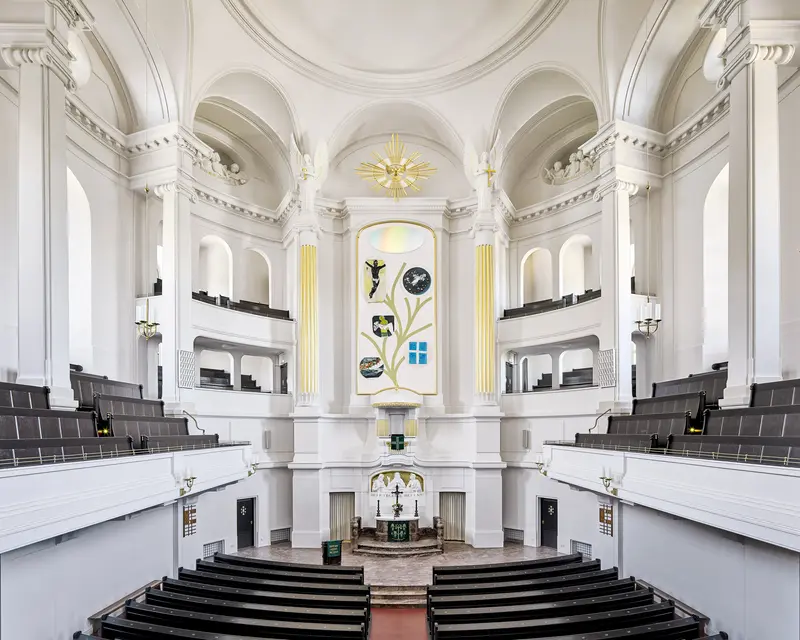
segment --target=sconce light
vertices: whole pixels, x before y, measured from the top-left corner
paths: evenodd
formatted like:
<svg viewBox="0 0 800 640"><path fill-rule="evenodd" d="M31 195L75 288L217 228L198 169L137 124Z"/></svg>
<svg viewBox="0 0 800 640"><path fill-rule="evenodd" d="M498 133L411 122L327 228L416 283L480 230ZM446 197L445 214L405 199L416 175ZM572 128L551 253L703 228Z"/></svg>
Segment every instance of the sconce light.
<svg viewBox="0 0 800 640"><path fill-rule="evenodd" d="M186 472L186 476L182 482L184 486L180 487L180 496L183 496L190 492L193 487L195 480L197 479L196 476L191 475L191 470L190 472L187 468Z"/></svg>
<svg viewBox="0 0 800 640"><path fill-rule="evenodd" d="M257 469L257 462L255 462L250 465L250 467L248 471L248 477L250 477L256 473Z"/></svg>
<svg viewBox="0 0 800 640"><path fill-rule="evenodd" d="M137 321L135 324L137 327L137 332L140 337L144 337L147 341L156 334L158 329L159 323L155 322L150 322L149 317L149 297L146 301L146 316L144 320Z"/></svg>
<svg viewBox="0 0 800 640"><path fill-rule="evenodd" d="M600 478L607 493L616 497L618 494L618 488L611 488L612 477L601 476Z"/></svg>
<svg viewBox="0 0 800 640"><path fill-rule="evenodd" d="M548 473L546 469L544 469L544 462L539 461L535 463L538 470L540 474L546 477L547 477Z"/></svg>

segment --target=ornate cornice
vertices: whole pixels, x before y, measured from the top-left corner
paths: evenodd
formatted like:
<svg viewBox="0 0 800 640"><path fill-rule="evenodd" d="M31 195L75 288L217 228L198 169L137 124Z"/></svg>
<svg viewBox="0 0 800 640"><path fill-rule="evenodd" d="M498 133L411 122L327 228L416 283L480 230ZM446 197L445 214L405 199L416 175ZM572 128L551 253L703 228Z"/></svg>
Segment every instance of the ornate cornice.
<svg viewBox="0 0 800 640"><path fill-rule="evenodd" d="M608 181L597 188L592 196L594 201L597 202L601 201L605 196L615 192L621 192L626 193L630 196L636 195L639 189L639 185L634 183L623 181L615 178Z"/></svg>
<svg viewBox="0 0 800 640"><path fill-rule="evenodd" d="M730 108L730 95L726 92L717 95L709 107L701 112L696 118L686 121L667 134L666 155L671 155L706 131L721 119L726 116Z"/></svg>
<svg viewBox="0 0 800 640"><path fill-rule="evenodd" d="M699 20L702 27L715 29L725 26L730 15L744 0L709 0L699 15Z"/></svg>
<svg viewBox="0 0 800 640"><path fill-rule="evenodd" d="M94 116L89 114L87 108L83 105L72 95L67 95L66 100L66 111L69 118L90 135L119 155L126 155L125 135L121 133L116 129L107 125Z"/></svg>
<svg viewBox="0 0 800 640"><path fill-rule="evenodd" d="M23 64L36 64L50 69L61 81L70 92L75 91L76 85L69 66L69 60L54 50L52 45L43 45L39 46L11 46L0 49L0 56L6 64L12 67L18 67ZM72 56L67 51L66 56Z"/></svg>
<svg viewBox="0 0 800 640"><path fill-rule="evenodd" d="M280 221L277 214L271 210L251 205L241 204L226 198L220 194L215 194L196 186L195 185L194 190L197 200L242 217L263 222L275 223Z"/></svg>
<svg viewBox="0 0 800 640"><path fill-rule="evenodd" d="M590 183L579 190L555 200L551 200L545 203L533 205L512 213L512 224L519 224L534 219L543 218L579 205L591 200L594 193L597 187L597 179Z"/></svg>

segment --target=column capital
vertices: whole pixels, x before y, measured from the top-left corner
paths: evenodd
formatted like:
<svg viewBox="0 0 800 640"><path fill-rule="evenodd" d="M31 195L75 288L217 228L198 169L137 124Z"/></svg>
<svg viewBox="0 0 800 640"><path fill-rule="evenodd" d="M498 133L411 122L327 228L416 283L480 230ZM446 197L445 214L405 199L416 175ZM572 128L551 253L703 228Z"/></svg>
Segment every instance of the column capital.
<svg viewBox="0 0 800 640"><path fill-rule="evenodd" d="M800 44L800 20L750 20L744 27L733 33L729 38L721 55L726 62L723 72L717 83L717 89L725 89L740 72L754 62L771 62L777 65L784 65L792 61Z"/></svg>
<svg viewBox="0 0 800 640"><path fill-rule="evenodd" d="M615 177L614 177L598 187L593 195L593 199L596 203L600 201L606 196L615 192L622 192L626 193L631 197L636 195L639 190L639 185L635 183L621 180Z"/></svg>
<svg viewBox="0 0 800 640"><path fill-rule="evenodd" d="M179 194L182 193L193 203L197 203L197 194L191 184L183 180L180 179L162 183L157 185L152 188L154 193L158 198L163 199L166 194L173 193Z"/></svg>
<svg viewBox="0 0 800 640"><path fill-rule="evenodd" d="M0 49L0 56L5 64L12 68L19 67L24 64L33 64L42 66L52 71L71 93L76 90L76 84L69 66L72 57L68 50L60 51L58 47L51 45L35 45L31 46L8 46Z"/></svg>

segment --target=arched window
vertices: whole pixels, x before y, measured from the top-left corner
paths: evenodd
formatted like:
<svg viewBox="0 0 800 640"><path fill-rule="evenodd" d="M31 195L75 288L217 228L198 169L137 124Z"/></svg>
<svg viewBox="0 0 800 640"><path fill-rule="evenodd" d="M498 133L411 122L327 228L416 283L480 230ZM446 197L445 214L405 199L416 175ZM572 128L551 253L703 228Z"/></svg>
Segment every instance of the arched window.
<svg viewBox="0 0 800 640"><path fill-rule="evenodd" d="M200 242L199 265L199 289L206 292L211 296L222 296L232 297L233 284L232 269L232 253L227 243L219 237L212 235L207 235Z"/></svg>
<svg viewBox="0 0 800 640"><path fill-rule="evenodd" d="M521 263L520 284L521 300L522 304L544 300L553 299L552 257L549 250L542 248L534 248L525 255Z"/></svg>
<svg viewBox="0 0 800 640"><path fill-rule="evenodd" d="M92 329L92 230L90 206L85 191L71 170L67 168L67 212L68 234L69 294L69 356L71 362L82 365L90 370L93 364Z"/></svg>
<svg viewBox="0 0 800 640"><path fill-rule="evenodd" d="M592 385L593 380L593 370L594 364L593 353L590 348L563 351L560 357L560 385L563 387Z"/></svg>
<svg viewBox="0 0 800 640"><path fill-rule="evenodd" d="M594 289L592 250L592 241L587 235L576 235L571 237L562 245L559 255L559 279L560 295L577 294L582 294L588 289Z"/></svg>
<svg viewBox="0 0 800 640"><path fill-rule="evenodd" d="M246 355L242 357L241 367L242 381L242 391L250 391L272 392L273 388L273 378L274 364L271 358L266 357Z"/></svg>
<svg viewBox="0 0 800 640"><path fill-rule="evenodd" d="M271 305L271 293L270 280L271 272L270 265L265 255L254 249L247 249L244 256L244 272L241 276L241 290L238 295L239 299Z"/></svg>
<svg viewBox="0 0 800 640"><path fill-rule="evenodd" d="M728 200L729 168L727 164L713 181L705 200L703 218L703 299L703 363L706 368L716 362L728 360Z"/></svg>

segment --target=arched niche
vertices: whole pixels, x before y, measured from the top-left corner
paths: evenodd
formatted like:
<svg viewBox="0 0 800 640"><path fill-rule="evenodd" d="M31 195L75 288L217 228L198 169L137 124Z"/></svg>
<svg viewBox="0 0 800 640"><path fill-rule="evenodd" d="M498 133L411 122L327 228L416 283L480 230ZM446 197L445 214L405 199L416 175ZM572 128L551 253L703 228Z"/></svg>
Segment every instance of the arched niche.
<svg viewBox="0 0 800 640"><path fill-rule="evenodd" d="M519 387L521 391L526 392L532 391L534 387L544 388L548 388L552 386L552 357L548 354L533 354L522 357L520 361L519 382Z"/></svg>
<svg viewBox="0 0 800 640"><path fill-rule="evenodd" d="M261 392L272 392L273 388L274 362L270 357L260 356L244 355L241 360L242 390L246 390L246 382L248 377L259 387Z"/></svg>
<svg viewBox="0 0 800 640"><path fill-rule="evenodd" d="M703 362L706 369L713 363L728 360L728 211L729 166L726 164L714 180L706 196L703 213Z"/></svg>
<svg viewBox="0 0 800 640"><path fill-rule="evenodd" d="M534 248L527 252L522 261L520 269L520 295L522 304L544 300L553 299L553 274L552 257L550 251L544 248Z"/></svg>
<svg viewBox="0 0 800 640"><path fill-rule="evenodd" d="M93 331L92 318L93 314L92 275L92 230L91 211L88 198L82 186L72 171L67 167L67 211L68 233L69 295L69 356L71 362L82 365L90 370L93 364Z"/></svg>
<svg viewBox="0 0 800 640"><path fill-rule="evenodd" d="M564 387L577 386L584 386L593 382L594 355L592 350L588 348L572 349L561 352L559 358L559 364L560 386Z"/></svg>
<svg viewBox="0 0 800 640"><path fill-rule="evenodd" d="M271 305L271 268L267 257L260 251L256 249L246 249L243 255L243 271L240 275L241 290L238 295L239 299L254 302Z"/></svg>
<svg viewBox="0 0 800 640"><path fill-rule="evenodd" d="M200 386L211 388L223 389L230 388L234 385L233 378L234 363L232 354L226 351L207 349L200 351L197 357L197 361L198 375L197 380Z"/></svg>
<svg viewBox="0 0 800 640"><path fill-rule="evenodd" d="M596 279L592 252L593 250L591 237L579 233L570 237L562 246L559 253L559 281L560 295L576 294L581 295L588 289L594 289Z"/></svg>
<svg viewBox="0 0 800 640"><path fill-rule="evenodd" d="M233 262L231 249L224 240L214 235L208 235L201 238L198 263L199 267L198 274L198 283L200 291L205 291L211 296L222 296L232 297L233 285Z"/></svg>

